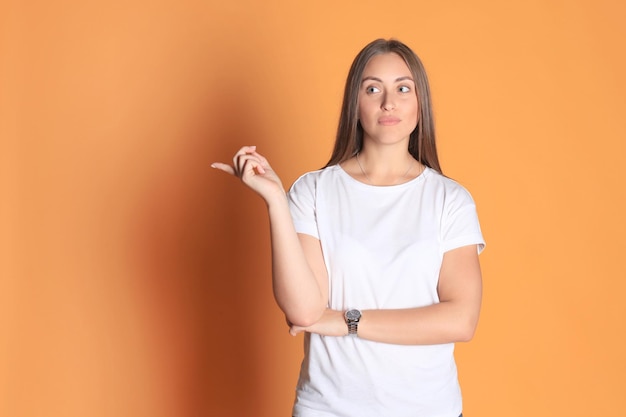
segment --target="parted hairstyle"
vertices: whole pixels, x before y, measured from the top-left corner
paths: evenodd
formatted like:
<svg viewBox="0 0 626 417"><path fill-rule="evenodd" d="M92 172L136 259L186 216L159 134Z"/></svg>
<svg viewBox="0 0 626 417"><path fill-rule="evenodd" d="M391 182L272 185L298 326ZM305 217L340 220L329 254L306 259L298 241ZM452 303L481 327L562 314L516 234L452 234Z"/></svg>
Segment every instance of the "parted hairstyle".
<svg viewBox="0 0 626 417"><path fill-rule="evenodd" d="M377 39L364 47L355 58L352 64L347 77L337 133L333 151L331 157L326 166L336 165L345 161L354 156L361 151L363 144L363 129L358 119L358 98L364 70L370 59L377 55L389 53L394 53L403 58L411 73L415 83L418 102L418 122L416 127L410 135L408 150L416 160L442 174L437 154L434 125L429 85L425 69L418 56L406 44L394 39Z"/></svg>

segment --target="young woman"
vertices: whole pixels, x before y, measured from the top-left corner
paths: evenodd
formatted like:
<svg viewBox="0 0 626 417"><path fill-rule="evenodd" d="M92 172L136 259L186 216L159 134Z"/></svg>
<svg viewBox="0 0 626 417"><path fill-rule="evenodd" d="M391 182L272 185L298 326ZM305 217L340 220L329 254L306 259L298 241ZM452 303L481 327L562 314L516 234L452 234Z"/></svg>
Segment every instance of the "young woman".
<svg viewBox="0 0 626 417"><path fill-rule="evenodd" d="M485 247L472 197L462 186L442 175L437 154L428 82L423 66L414 52L400 41L379 39L366 46L356 57L349 72L334 151L325 168L301 176L286 194L278 176L254 146L245 146L236 153L232 166L215 162L212 166L238 177L266 201L270 220L274 295L279 306L286 316L292 335L305 332L305 350L293 413L295 417L329 416L458 417L463 409L453 353L454 343L471 340L478 321L481 299L481 273L477 254Z"/></svg>

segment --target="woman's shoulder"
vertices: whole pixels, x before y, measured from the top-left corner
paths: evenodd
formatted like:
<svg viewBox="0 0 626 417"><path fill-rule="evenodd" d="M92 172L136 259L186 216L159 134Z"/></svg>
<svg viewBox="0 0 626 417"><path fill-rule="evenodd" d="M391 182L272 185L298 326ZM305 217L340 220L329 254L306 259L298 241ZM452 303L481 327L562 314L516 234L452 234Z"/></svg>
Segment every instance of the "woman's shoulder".
<svg viewBox="0 0 626 417"><path fill-rule="evenodd" d="M293 183L290 189L291 190L302 188L315 188L319 182L335 176L340 175L341 168L337 165L334 165L326 167L320 169L306 172L298 177Z"/></svg>
<svg viewBox="0 0 626 417"><path fill-rule="evenodd" d="M326 167L320 169L306 172L302 174L294 181L294 185L300 182L314 182L330 177L335 176L339 174L341 169L338 165L334 165Z"/></svg>
<svg viewBox="0 0 626 417"><path fill-rule="evenodd" d="M466 187L456 180L442 174L431 168L427 168L425 172L427 181L431 186L443 192L446 196L472 200L472 196Z"/></svg>

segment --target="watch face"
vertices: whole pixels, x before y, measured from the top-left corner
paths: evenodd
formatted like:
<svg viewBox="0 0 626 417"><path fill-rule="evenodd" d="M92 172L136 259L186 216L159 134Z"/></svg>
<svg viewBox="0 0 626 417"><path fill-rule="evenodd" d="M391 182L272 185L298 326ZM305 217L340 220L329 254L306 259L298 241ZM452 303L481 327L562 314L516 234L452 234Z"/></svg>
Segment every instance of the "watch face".
<svg viewBox="0 0 626 417"><path fill-rule="evenodd" d="M348 310L345 314L346 319L349 321L357 321L360 319L361 315L360 311L358 310Z"/></svg>

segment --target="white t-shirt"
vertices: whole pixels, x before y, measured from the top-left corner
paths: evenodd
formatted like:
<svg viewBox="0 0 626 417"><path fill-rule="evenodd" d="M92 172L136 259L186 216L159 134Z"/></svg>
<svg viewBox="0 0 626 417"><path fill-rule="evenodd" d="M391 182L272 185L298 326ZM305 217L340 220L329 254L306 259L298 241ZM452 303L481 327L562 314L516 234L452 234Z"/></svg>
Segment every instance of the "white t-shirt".
<svg viewBox="0 0 626 417"><path fill-rule="evenodd" d="M460 185L428 168L418 177L404 184L383 187L364 184L351 177L340 166L336 165L300 176L289 191L290 208L297 232L314 236L320 240L329 278L329 308L342 311L352 308L364 309L393 309L425 306L438 303L437 283L444 252L463 246L476 244L480 253L484 245L474 203L469 193ZM297 417L405 417L457 417L463 410L453 352L455 344L409 346L380 343L352 337L328 337L306 333L304 354L293 413Z"/></svg>

